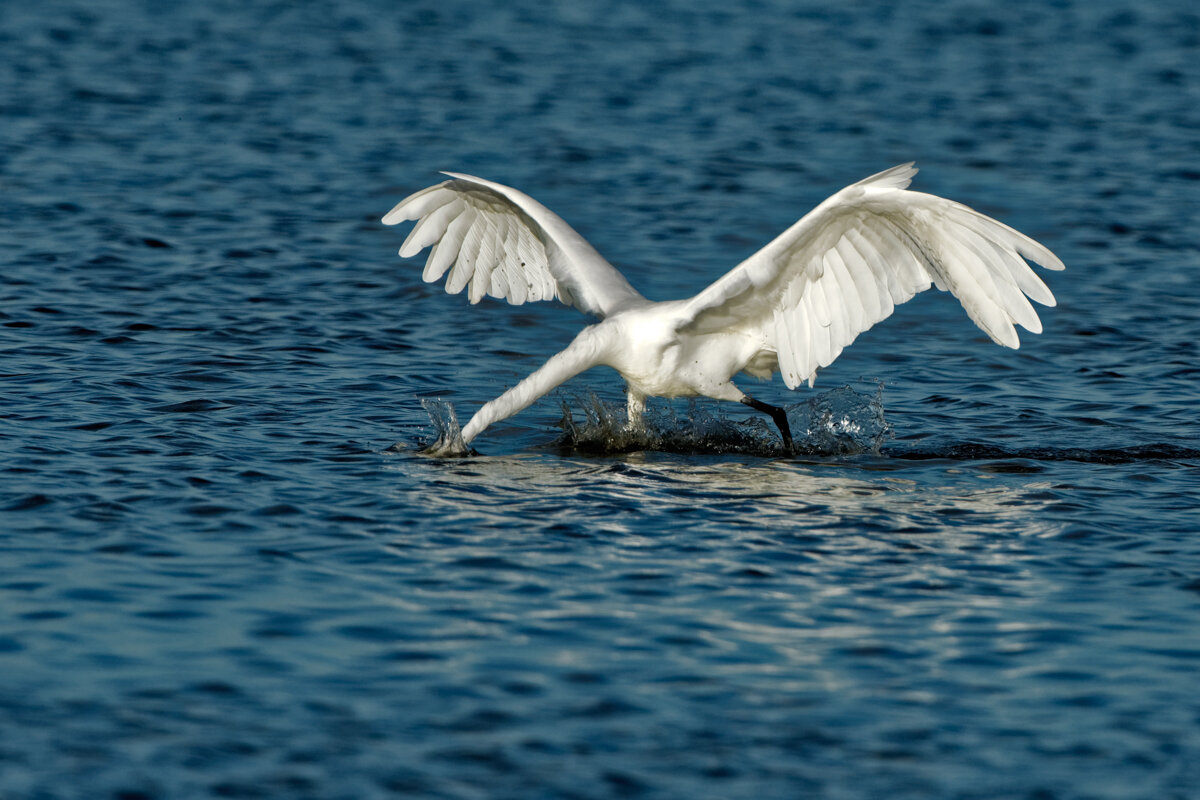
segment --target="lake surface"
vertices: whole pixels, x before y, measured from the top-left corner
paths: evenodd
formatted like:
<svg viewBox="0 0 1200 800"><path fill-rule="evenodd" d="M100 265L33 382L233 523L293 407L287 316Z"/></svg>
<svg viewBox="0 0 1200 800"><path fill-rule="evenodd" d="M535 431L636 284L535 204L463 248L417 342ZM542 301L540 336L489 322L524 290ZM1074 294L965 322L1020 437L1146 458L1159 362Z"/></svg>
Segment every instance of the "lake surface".
<svg viewBox="0 0 1200 800"><path fill-rule="evenodd" d="M1050 2L683 3L148 3L0 3L0 798L1198 798L1200 772L1200 19L1192 3ZM659 402L649 448L606 449L605 408L619 408L623 386L612 370L595 370L478 438L478 458L434 459L419 454L450 407L465 418L569 342L584 321L572 308L468 303L420 281L421 261L396 258L405 231L378 224L391 205L452 169L515 185L563 215L653 300L694 294L841 186L913 158L923 170L913 187L971 204L1046 243L1069 269L1044 275L1059 301L1016 352L992 345L949 296L926 292L861 338L807 390L746 381L749 391L805 420L805 454L783 458L769 424L741 407Z"/></svg>

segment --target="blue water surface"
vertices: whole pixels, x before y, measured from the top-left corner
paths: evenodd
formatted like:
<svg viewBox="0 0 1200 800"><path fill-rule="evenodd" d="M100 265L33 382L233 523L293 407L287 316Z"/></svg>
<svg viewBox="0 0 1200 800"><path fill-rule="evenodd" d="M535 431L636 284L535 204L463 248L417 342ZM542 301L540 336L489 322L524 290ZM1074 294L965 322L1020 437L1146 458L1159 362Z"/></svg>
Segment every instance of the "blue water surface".
<svg viewBox="0 0 1200 800"><path fill-rule="evenodd" d="M653 2L142 2L53 0L0 7L0 798L56 798L1200 798L1200 352L1200 16L1191 2ZM993 346L950 297L930 291L860 338L809 390L748 382L763 401L791 405L808 447L784 458L770 424L742 407L660 402L653 441L607 448L623 389L616 373L599 368L478 438L473 459L433 459L419 454L451 407L464 419L570 341L585 320L559 305L468 304L420 281L421 261L396 258L404 232L378 223L392 205L448 168L518 186L561 214L654 300L694 294L842 185L915 158L918 188L965 202L1045 242L1069 266L1046 277L1059 302L1017 352Z"/></svg>

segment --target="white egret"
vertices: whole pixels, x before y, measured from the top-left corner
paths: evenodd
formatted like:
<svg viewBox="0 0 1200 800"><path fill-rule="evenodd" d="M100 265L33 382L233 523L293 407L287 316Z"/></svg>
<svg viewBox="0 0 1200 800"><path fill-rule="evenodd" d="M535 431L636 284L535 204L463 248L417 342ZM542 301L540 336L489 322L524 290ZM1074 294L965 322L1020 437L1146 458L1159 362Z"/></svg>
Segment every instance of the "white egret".
<svg viewBox="0 0 1200 800"><path fill-rule="evenodd" d="M891 314L894 308L932 285L957 297L971 319L999 345L1020 346L1014 323L1037 334L1042 323L1026 297L1048 307L1056 304L1053 295L1024 259L1058 271L1064 264L1044 246L998 221L951 200L906 189L917 170L910 162L879 173L835 193L753 255L692 298L662 302L648 301L574 229L543 205L516 189L464 174L446 173L451 179L407 197L382 218L385 225L418 220L398 253L407 258L432 245L422 276L429 283L445 278L448 294L467 289L472 305L487 295L516 304L553 298L600 319L582 330L568 346L523 380L480 408L461 432L466 445L491 424L515 414L575 375L598 364L615 368L627 383L628 425L640 427L647 397L705 397L743 403L772 416L790 452L792 441L785 410L753 399L731 381L739 372L767 380L778 370L789 389L814 380L817 369L829 365L856 336Z"/></svg>

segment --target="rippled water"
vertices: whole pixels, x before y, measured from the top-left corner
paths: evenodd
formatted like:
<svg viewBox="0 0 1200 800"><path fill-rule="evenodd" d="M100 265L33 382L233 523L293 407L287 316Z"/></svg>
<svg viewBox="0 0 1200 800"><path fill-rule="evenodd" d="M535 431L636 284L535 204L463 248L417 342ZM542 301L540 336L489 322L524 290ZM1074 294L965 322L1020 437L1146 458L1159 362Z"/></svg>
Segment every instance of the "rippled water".
<svg viewBox="0 0 1200 800"><path fill-rule="evenodd" d="M1200 19L1190 3L1004 3L722 4L244 3L51 2L0 7L0 790L2 798L677 798L1195 798L1200 782L1199 361ZM659 403L650 440L611 442L622 388L614 372L598 369L477 439L478 457L436 460L418 453L438 432L425 408L467 416L569 341L584 320L567 308L467 303L420 282L420 265L395 258L402 235L377 221L397 200L451 168L517 185L562 214L655 300L693 294L838 187L910 158L924 168L915 187L964 201L1046 242L1069 266L1047 278L1060 303L1016 353L991 345L946 296L922 295L852 346L811 391L750 383L809 430L803 456L782 458L771 424L739 407Z"/></svg>

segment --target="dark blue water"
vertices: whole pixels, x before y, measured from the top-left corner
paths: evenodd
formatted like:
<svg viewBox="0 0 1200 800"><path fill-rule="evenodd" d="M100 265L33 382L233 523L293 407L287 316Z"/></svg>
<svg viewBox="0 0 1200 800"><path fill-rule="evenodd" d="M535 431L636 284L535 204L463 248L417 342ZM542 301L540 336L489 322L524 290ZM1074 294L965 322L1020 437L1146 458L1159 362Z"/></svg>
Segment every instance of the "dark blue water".
<svg viewBox="0 0 1200 800"><path fill-rule="evenodd" d="M1191 2L827 3L251 3L49 2L0 4L0 790L2 798L1194 798L1200 796L1200 352L1200 19ZM948 296L923 294L853 345L810 391L750 383L755 395L820 421L804 456L786 460L763 445L772 429L739 407L659 405L664 436L647 449L601 452L604 404L620 402L622 386L612 371L596 370L476 440L480 458L437 461L416 451L437 432L420 401L467 416L569 341L584 320L566 307L469 304L420 282L420 264L395 257L403 233L377 222L394 203L450 168L514 184L561 213L653 300L692 295L840 186L912 158L923 168L915 187L964 201L1044 241L1069 267L1047 278L1060 303L1016 352L991 345Z"/></svg>

